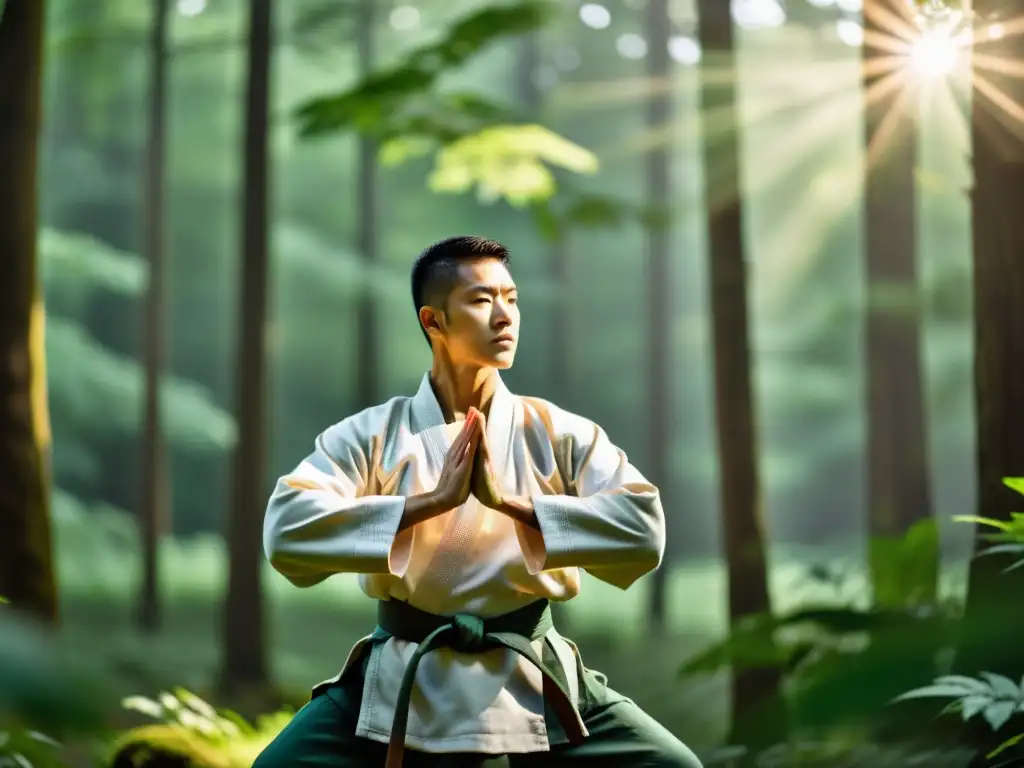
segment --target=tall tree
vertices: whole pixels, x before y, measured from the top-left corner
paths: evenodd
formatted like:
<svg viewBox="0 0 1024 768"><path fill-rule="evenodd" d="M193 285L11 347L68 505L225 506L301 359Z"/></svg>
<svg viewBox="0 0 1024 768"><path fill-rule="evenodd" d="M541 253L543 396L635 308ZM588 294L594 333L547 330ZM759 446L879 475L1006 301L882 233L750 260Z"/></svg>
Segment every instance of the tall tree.
<svg viewBox="0 0 1024 768"><path fill-rule="evenodd" d="M1004 38L979 36L974 52L972 123L974 186L972 194L973 238L974 371L976 399L978 515L1005 521L1024 507L1021 496L1003 485L1002 478L1024 476L1024 433L1018 416L1024 400L1024 380L1019 369L1024 356L1024 269L1020 263L1024 247L1024 221L1019 202L1024 194L1024 82L1002 63L1021 59L1024 38L1007 34ZM958 665L968 675L990 670L1019 681L1024 674L1024 657L1021 653L1020 638L1024 637L1024 613L1016 607L1024 590L1024 569L1003 573L1010 562L1004 555L975 558L970 567L968 593ZM977 18L996 22L1024 18L1024 0L974 0ZM979 528L975 546L978 553L988 546Z"/></svg>
<svg viewBox="0 0 1024 768"><path fill-rule="evenodd" d="M45 356L42 325L44 317L37 267L37 161L43 62L44 0L10 0L4 4L0 21L0 82L0 176L4 181L0 186L0 251L3 255L0 285L0 430L0 594L15 606L49 622L57 622L58 606L53 557L45 443L48 439L45 392Z"/></svg>
<svg viewBox="0 0 1024 768"><path fill-rule="evenodd" d="M168 21L170 0L154 0L150 38L150 73L148 113L148 128L143 189L144 253L149 265L149 283L145 301L144 350L145 386L141 520L143 569L138 618L141 629L155 632L161 624L159 578L159 541L169 528L170 494L161 416L160 381L164 371L166 349L165 330L166 298L164 257L165 247L165 179Z"/></svg>
<svg viewBox="0 0 1024 768"><path fill-rule="evenodd" d="M373 137L361 133L358 138L358 212L357 231L358 249L368 268L373 268L378 259L377 216L378 194L378 145ZM377 299L368 282L360 299L358 327L357 389L360 407L369 407L377 403L380 395L380 369L379 350L380 344L377 319ZM374 65L375 28L380 4L377 0L361 0L357 9L356 42L360 78L365 78L371 73Z"/></svg>
<svg viewBox="0 0 1024 768"><path fill-rule="evenodd" d="M669 464L674 417L671 387L672 286L670 275L670 241L668 227L651 226L647 230L647 290L648 312L647 337L647 376L648 450L649 471L653 482L664 492L671 493ZM672 120L673 80L668 46L671 28L668 0L648 0L646 16L646 33L649 51L647 62L649 97L647 101L647 131L661 137L649 150L646 157L647 202L653 208L666 207L672 195L671 174L672 165L670 124ZM665 630L666 612L667 562L652 574L648 614L652 629L657 632Z"/></svg>
<svg viewBox="0 0 1024 768"><path fill-rule="evenodd" d="M916 522L932 517L920 338L921 317L916 256L915 180L917 113L916 80L909 76L893 49L911 26L906 0L867 0L864 4L865 43L863 49L863 70L865 162L864 261L867 303L864 319L867 437L868 503L869 529L873 537L902 537Z"/></svg>
<svg viewBox="0 0 1024 768"><path fill-rule="evenodd" d="M743 235L743 218L739 174L738 111L736 93L736 62L730 4L719 0L698 0L699 39L703 54L700 70L700 106L707 223L716 424L719 462L721 510L728 577L728 608L730 629L735 630L744 617L770 611L753 395L747 287L748 276ZM780 737L779 730L784 726L779 671L773 668L733 671L731 685L732 743L754 745ZM765 707L773 716L765 717Z"/></svg>
<svg viewBox="0 0 1024 768"><path fill-rule="evenodd" d="M262 515L266 505L265 471L267 463L266 374L266 330L268 311L270 258L269 249L270 182L269 173L269 111L273 14L273 0L249 0L249 23L243 159L239 306L236 414L239 431L233 466L233 491L226 538L229 549L229 575L223 625L224 649L222 685L228 691L260 691L268 682L267 650L262 582Z"/></svg>

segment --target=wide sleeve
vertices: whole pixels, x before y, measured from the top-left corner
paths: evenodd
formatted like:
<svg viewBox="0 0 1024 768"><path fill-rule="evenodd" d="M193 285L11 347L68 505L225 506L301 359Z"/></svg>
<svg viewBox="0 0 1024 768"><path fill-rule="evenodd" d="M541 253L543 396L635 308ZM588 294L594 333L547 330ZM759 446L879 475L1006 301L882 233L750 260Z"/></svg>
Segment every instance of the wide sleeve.
<svg viewBox="0 0 1024 768"><path fill-rule="evenodd" d="M329 428L316 439L314 451L291 473L280 478L269 500L264 523L264 550L272 566L294 584L301 587L312 586L337 573L382 574L403 575L408 563L413 531L398 532L405 507L405 496L363 495L370 470L364 445L369 442L355 419L349 419Z"/></svg>
<svg viewBox="0 0 1024 768"><path fill-rule="evenodd" d="M517 522L517 533L530 575L546 570L580 567L603 581L623 589L660 565L665 549L665 520L658 490L629 462L624 452L615 446L600 427L580 418L577 427L568 434L556 436L554 441L570 440L571 477L565 478L566 489L573 495L536 495L531 499L540 530Z"/></svg>

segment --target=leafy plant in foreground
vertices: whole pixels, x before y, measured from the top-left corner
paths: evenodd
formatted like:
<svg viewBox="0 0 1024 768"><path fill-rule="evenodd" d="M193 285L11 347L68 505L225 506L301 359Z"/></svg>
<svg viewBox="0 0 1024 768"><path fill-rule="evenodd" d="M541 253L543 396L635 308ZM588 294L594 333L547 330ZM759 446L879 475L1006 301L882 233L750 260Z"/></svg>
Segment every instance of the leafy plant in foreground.
<svg viewBox="0 0 1024 768"><path fill-rule="evenodd" d="M961 675L947 675L938 677L929 685L911 690L895 698L894 702L916 699L938 698L953 699L940 713L960 712L964 722L981 715L993 732L998 732L1016 715L1024 713L1024 678L1018 683L1004 676L991 672L981 672L978 678ZM983 538L993 544L976 556L1011 555L1021 557L1005 569L1005 573L1024 566L1024 513L1012 513L1010 522L975 516L956 516L955 521L973 523L995 529L998 533L986 534ZM1001 758L1024 742L1024 731L1004 741L986 756L991 759ZM1024 478L1003 478L1006 486L1024 495ZM1016 754L994 765L1002 766L1020 765L1024 755Z"/></svg>
<svg viewBox="0 0 1024 768"><path fill-rule="evenodd" d="M257 755L283 728L294 714L287 710L263 716L252 725L234 711L215 708L196 694L181 688L163 693L153 699L134 695L121 702L124 708L141 714L160 722L129 729L113 743L114 765L126 758L137 764L152 755L173 755L185 758L192 764L213 768L243 768L252 764Z"/></svg>

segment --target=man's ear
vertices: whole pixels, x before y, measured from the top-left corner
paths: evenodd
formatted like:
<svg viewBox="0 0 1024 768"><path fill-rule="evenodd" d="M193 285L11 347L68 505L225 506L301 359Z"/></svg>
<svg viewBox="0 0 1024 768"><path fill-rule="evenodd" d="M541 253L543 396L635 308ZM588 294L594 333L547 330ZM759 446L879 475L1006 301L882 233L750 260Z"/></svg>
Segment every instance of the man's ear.
<svg viewBox="0 0 1024 768"><path fill-rule="evenodd" d="M422 326L430 337L444 332L445 326L444 313L433 307L425 305L420 308L419 313L419 319Z"/></svg>

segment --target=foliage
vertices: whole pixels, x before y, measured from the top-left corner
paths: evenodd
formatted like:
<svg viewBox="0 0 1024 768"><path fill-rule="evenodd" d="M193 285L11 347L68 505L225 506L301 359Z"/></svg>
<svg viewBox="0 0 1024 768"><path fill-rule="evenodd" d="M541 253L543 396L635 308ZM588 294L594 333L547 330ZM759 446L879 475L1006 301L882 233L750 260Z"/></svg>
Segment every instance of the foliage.
<svg viewBox="0 0 1024 768"><path fill-rule="evenodd" d="M844 583L849 576L834 565L811 565L804 578L831 586L839 605L820 602L799 604L794 609L776 614L765 613L747 617L723 640L708 647L681 666L680 674L685 677L728 669L782 668L788 679L791 703L797 721L807 726L831 727L841 722L874 722L885 703L908 686L929 678L942 664L954 642L957 606L936 603L934 593L934 573L914 559L934 557L935 522L925 520L900 539L871 542L892 561L877 577L878 599L868 608L858 606L860 595L850 593Z"/></svg>
<svg viewBox="0 0 1024 768"><path fill-rule="evenodd" d="M1012 513L1009 522L978 516L957 516L953 519L958 522L975 523L997 531L997 533L982 534L982 538L993 544L980 552L978 556L1009 555L1020 556L1020 558L1006 568L1004 573L1024 567L1024 513ZM1003 482L1007 487L1024 495L1024 478L1004 478Z"/></svg>
<svg viewBox="0 0 1024 768"><path fill-rule="evenodd" d="M476 186L480 199L490 202L503 198L515 206L548 199L555 193L555 177L543 163L580 173L595 173L599 164L595 155L539 125L495 126L456 140L441 149L430 183L431 190L442 193L463 193Z"/></svg>
<svg viewBox="0 0 1024 768"><path fill-rule="evenodd" d="M62 745L55 740L37 731L20 729L14 729L7 731L0 731L0 768L36 768L56 763L56 754Z"/></svg>
<svg viewBox="0 0 1024 768"><path fill-rule="evenodd" d="M935 678L932 684L906 692L895 698L895 702L924 698L952 698L956 701L944 711L960 711L964 721L981 714L993 730L1000 730L1016 712L1024 713L1024 680L1019 685L1009 678L985 671L980 678L957 675L945 675Z"/></svg>
<svg viewBox="0 0 1024 768"><path fill-rule="evenodd" d="M931 605L935 603L941 546L938 525L930 518L916 522L902 537L873 537L869 543L869 557L872 573L876 575L874 586L873 601L875 605L892 607L916 605Z"/></svg>
<svg viewBox="0 0 1024 768"><path fill-rule="evenodd" d="M120 735L113 743L112 750L115 755L131 755L134 763L145 762L147 753L187 757L191 763L206 768L245 768L251 765L259 753L283 728L294 714L288 710L261 717L253 725L233 711L216 708L189 691L179 688L171 692L163 692L155 699L138 696L129 697L122 702L123 707L159 721L159 723L135 727Z"/></svg>
<svg viewBox="0 0 1024 768"><path fill-rule="evenodd" d="M894 702L918 699L945 698L954 700L942 712L959 712L964 722L981 715L993 732L1000 731L1015 715L1024 714L1024 679L1017 682L997 673L985 671L975 678L963 675L944 675L935 678L931 684L913 689L895 697ZM1007 555L1024 555L1024 514L1015 512L1009 522L977 516L957 516L955 520L983 525L998 531L994 534L984 534L983 538L995 544L980 552L977 556ZM988 754L989 759L999 758L1024 742L1024 732L1009 738ZM1003 478L1006 486L1024 495L1024 478ZM1024 754L1016 753L1000 765L1014 765ZM1006 573L1024 565L1024 558L1005 568Z"/></svg>
<svg viewBox="0 0 1024 768"><path fill-rule="evenodd" d="M436 90L443 75L462 66L496 41L535 30L543 23L550 6L545 2L528 1L512 5L490 6L470 13L451 26L440 40L413 50L392 66L371 74L348 90L310 100L297 109L296 116L301 136L313 137L351 127L383 141L414 137L434 140L444 145L501 122L507 122L512 111L474 94L441 94Z"/></svg>
<svg viewBox="0 0 1024 768"><path fill-rule="evenodd" d="M437 146L436 166L428 184L436 192L463 193L477 186L479 196L487 202L503 198L516 205L547 199L555 192L554 177L545 163L577 172L593 173L597 168L597 157L540 125L514 125L515 111L477 94L444 92L439 86L443 75L464 65L467 61L500 40L536 30L545 21L551 6L544 2L524 2L514 5L497 5L473 11L451 26L442 39L411 51L395 65L369 75L347 91L310 100L295 111L301 136L313 137L353 128L381 142L381 161L392 166L428 153Z"/></svg>

